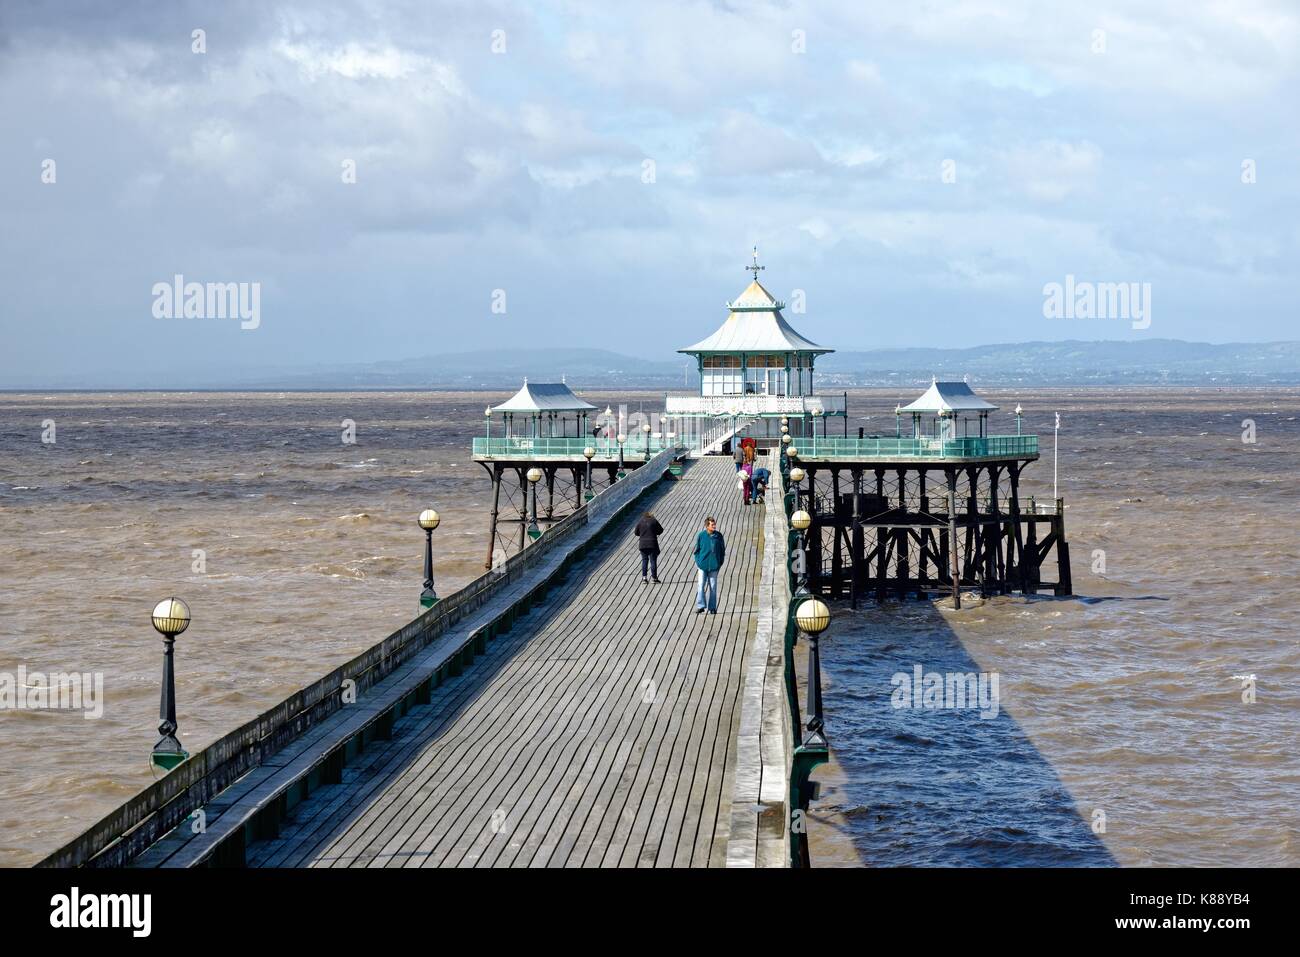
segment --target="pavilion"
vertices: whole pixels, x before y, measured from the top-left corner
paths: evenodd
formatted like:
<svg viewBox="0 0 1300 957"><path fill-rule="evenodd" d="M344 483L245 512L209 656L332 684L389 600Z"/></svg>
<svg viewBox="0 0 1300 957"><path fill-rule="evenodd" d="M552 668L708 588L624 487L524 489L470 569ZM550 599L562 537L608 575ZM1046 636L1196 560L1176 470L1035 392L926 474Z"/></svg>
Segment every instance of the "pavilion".
<svg viewBox="0 0 1300 957"><path fill-rule="evenodd" d="M526 377L520 390L508 400L487 410L486 415L501 414L504 437L566 437L570 435L569 415L573 421L572 437L581 437L589 434L587 419L589 413L597 411L597 407L576 396L565 383L529 383Z"/></svg>
<svg viewBox="0 0 1300 957"><path fill-rule="evenodd" d="M726 304L730 314L712 335L678 352L696 357L701 386L696 396L667 396L666 411L669 416L696 417L729 416L753 420L745 431L774 438L778 433L776 420L787 416L792 434L802 434L804 422L811 416L844 416L846 403L843 395L819 395L815 393L814 377L816 357L835 351L805 338L781 315L786 303L777 300L758 280L758 273L766 268L758 264L756 249L753 264L744 268L753 273L753 280L735 300Z"/></svg>
<svg viewBox="0 0 1300 957"><path fill-rule="evenodd" d="M989 412L995 411L998 407L977 396L966 382L939 381L933 379L930 388L914 401L896 409L896 415L910 414L912 421L911 438L934 438L946 441L958 438L956 423L959 416L962 422L961 438L969 435L969 421L973 415L978 421L978 437L988 436L987 421ZM923 428L923 418L930 416L927 428Z"/></svg>

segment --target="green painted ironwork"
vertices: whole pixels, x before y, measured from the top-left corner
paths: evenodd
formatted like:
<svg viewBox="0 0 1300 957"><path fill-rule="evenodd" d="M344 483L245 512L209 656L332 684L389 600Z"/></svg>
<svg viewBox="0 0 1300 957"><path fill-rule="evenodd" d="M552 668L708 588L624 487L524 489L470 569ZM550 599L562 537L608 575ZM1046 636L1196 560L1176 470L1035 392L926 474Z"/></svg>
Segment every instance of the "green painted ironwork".
<svg viewBox="0 0 1300 957"><path fill-rule="evenodd" d="M815 791L809 779L813 769L829 760L829 747L822 735L814 735L812 740L804 741L794 661L794 650L798 638L797 611L802 601L812 596L796 594L796 578L792 557L802 535L791 528L786 535L785 563L786 589L790 595L783 639L785 656L784 680L791 725L793 749L789 777L788 810L791 816L789 850L791 867L810 867L807 837L807 806ZM785 518L787 523L794 511L793 494L787 493L783 498Z"/></svg>
<svg viewBox="0 0 1300 957"><path fill-rule="evenodd" d="M998 435L994 436L969 436L946 440L927 437L906 438L892 437L803 437L798 442L800 459L816 459L833 458L906 460L911 459L947 459L1038 456L1038 435Z"/></svg>
<svg viewBox="0 0 1300 957"><path fill-rule="evenodd" d="M151 765L165 772L169 772L189 758L188 751L180 751L155 751L150 753L150 761Z"/></svg>
<svg viewBox="0 0 1300 957"><path fill-rule="evenodd" d="M500 437L488 439L480 437L473 440L472 451L474 455L490 458L505 458L516 456L523 458L560 457L581 460L586 446L595 449L594 460L619 459L619 446L616 440L607 438L561 437ZM649 452L647 457L647 440L626 443L623 450L625 459L641 460L666 449L682 447L675 441L668 442L661 436L648 439Z"/></svg>

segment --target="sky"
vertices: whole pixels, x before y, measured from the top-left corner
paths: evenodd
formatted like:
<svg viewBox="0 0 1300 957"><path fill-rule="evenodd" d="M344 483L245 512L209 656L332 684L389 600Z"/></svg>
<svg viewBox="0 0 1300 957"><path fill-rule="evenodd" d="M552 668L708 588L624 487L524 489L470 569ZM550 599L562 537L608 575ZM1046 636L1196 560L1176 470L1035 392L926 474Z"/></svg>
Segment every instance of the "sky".
<svg viewBox="0 0 1300 957"><path fill-rule="evenodd" d="M1283 0L909 3L509 2L49 2L0 2L0 385L125 371L147 386L151 370L226 371L425 356L496 347L583 346L661 359L711 333L747 282L752 247L758 248L763 280L803 335L837 349L1152 337L1218 342L1298 339L1295 265L1300 259L1300 6ZM1147 316L1048 317L1046 288L1081 283L1130 283ZM186 315L159 290L179 275L194 283L243 283L257 321Z"/></svg>

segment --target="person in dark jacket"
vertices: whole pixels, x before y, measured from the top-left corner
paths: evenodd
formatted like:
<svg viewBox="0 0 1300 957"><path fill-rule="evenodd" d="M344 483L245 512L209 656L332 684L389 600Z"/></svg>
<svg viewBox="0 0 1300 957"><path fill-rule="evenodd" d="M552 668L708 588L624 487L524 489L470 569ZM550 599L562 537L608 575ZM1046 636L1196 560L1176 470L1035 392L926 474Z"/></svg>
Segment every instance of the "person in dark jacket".
<svg viewBox="0 0 1300 957"><path fill-rule="evenodd" d="M732 455L736 470L739 471L744 463L744 449L739 445L734 445Z"/></svg>
<svg viewBox="0 0 1300 957"><path fill-rule="evenodd" d="M752 465L745 463L738 474L739 479L738 483L743 499L744 505L749 505L751 501L752 487Z"/></svg>
<svg viewBox="0 0 1300 957"><path fill-rule="evenodd" d="M639 540L639 547L642 563L642 578L643 584L651 580L656 584L662 583L657 576L657 559L659 552L658 535L663 533L664 529L651 512L646 511L634 528L633 533ZM649 570L650 579L646 578Z"/></svg>
<svg viewBox="0 0 1300 957"><path fill-rule="evenodd" d="M703 613L707 609L710 614L716 614L717 602L718 573L725 560L725 541L721 533L716 530L716 520L709 516L705 521L705 528L698 533L693 553L698 572L697 581L696 614Z"/></svg>

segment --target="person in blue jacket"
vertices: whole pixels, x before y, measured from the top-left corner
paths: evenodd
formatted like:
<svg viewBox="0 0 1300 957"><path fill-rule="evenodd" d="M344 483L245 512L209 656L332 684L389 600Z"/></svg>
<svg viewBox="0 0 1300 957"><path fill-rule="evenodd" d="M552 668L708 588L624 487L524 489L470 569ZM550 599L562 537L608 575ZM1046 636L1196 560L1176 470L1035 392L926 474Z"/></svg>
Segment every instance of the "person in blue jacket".
<svg viewBox="0 0 1300 957"><path fill-rule="evenodd" d="M717 523L712 516L705 518L704 529L698 533L693 553L694 559L698 569L697 578L696 614L703 613L707 609L710 614L717 614L717 600L718 574L725 560L725 541L723 535L717 531Z"/></svg>

